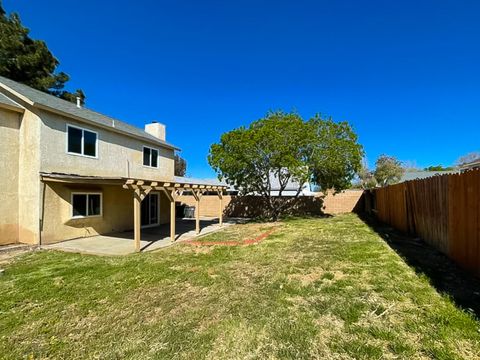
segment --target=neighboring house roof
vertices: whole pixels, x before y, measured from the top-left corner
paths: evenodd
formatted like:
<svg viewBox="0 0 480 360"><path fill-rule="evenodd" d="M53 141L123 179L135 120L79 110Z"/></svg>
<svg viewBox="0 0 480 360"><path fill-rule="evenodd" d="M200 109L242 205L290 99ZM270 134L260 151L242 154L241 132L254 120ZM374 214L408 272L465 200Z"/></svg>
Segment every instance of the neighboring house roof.
<svg viewBox="0 0 480 360"><path fill-rule="evenodd" d="M281 187L279 179L274 173L270 173L269 180L270 180L271 188L272 191L279 191ZM298 182L291 178L290 178L287 183L285 187L284 191L296 191L299 189L300 185Z"/></svg>
<svg viewBox="0 0 480 360"><path fill-rule="evenodd" d="M112 130L144 139L152 143L155 143L169 148L178 149L177 147L152 135L137 127L113 118L83 107L79 108L73 103L43 92L1 76L0 77L0 85L3 85L17 93L31 101L31 105L55 112L59 112L70 117L82 119L95 124L112 129Z"/></svg>
<svg viewBox="0 0 480 360"><path fill-rule="evenodd" d="M282 194L296 193L301 185L298 182L290 178L287 183L284 190L283 190ZM271 192L276 193L280 191L280 183L278 178L273 172L270 175ZM309 183L305 183L302 187L300 194L307 194L316 191L315 186ZM227 191L240 191L242 188L237 188L232 185L227 184L226 182L221 182L226 186L228 186Z"/></svg>
<svg viewBox="0 0 480 360"><path fill-rule="evenodd" d="M438 175L453 174L458 172L454 170L450 170L452 171L409 171L405 172L400 181L401 182L403 182L418 179L423 179L431 177Z"/></svg>
<svg viewBox="0 0 480 360"><path fill-rule="evenodd" d="M228 185L224 182L222 182L216 179L204 179L196 178L184 177L174 176L174 181L178 183L183 183L187 184L194 183L205 185L219 186L223 186L227 187Z"/></svg>
<svg viewBox="0 0 480 360"><path fill-rule="evenodd" d="M460 165L459 168L463 171L471 169L480 168L480 159L478 159L471 162Z"/></svg>

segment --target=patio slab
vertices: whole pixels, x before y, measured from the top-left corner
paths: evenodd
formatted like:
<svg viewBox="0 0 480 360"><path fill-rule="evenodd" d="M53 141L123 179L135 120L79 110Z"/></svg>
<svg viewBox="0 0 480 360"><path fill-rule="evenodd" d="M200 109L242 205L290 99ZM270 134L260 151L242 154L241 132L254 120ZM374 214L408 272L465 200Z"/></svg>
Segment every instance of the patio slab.
<svg viewBox="0 0 480 360"><path fill-rule="evenodd" d="M141 252L152 251L166 247L216 231L237 223L235 219L225 219L221 228L217 219L203 218L200 222L200 234L195 234L195 219L177 219L176 224L176 241L171 243L170 236L170 225L166 224L154 227L141 229ZM53 244L41 246L45 249L51 249L64 251L98 255L125 255L135 253L134 239L134 235L133 231L127 231L109 234L69 240Z"/></svg>

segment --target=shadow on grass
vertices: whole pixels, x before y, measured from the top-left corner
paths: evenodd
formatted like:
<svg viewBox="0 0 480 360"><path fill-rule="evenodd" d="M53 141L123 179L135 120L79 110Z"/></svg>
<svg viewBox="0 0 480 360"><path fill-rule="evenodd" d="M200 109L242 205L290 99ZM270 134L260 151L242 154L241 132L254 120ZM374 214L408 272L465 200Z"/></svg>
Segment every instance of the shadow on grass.
<svg viewBox="0 0 480 360"><path fill-rule="evenodd" d="M383 238L383 240L413 268L417 274L423 274L429 278L430 282L436 289L440 293L449 295L456 305L474 314L480 320L480 279L466 272L444 254L438 251L418 238L406 235L399 232L387 225L380 222L373 217L366 215L360 215L360 218L372 229Z"/></svg>

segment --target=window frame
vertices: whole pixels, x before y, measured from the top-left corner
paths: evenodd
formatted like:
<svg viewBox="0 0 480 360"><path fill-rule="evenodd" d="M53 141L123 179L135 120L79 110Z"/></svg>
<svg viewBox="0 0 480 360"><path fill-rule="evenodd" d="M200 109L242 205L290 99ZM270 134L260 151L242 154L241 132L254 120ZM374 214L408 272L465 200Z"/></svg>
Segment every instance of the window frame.
<svg viewBox="0 0 480 360"><path fill-rule="evenodd" d="M101 192L97 192L89 191L85 192L77 191L73 191L75 192L71 192L70 203L70 218L73 219L97 218L103 217L103 193ZM73 200L74 195L86 195L86 209L87 215L74 215ZM96 215L88 215L88 201L89 195L100 195L100 214Z"/></svg>
<svg viewBox="0 0 480 360"><path fill-rule="evenodd" d="M153 169L157 169L159 168L159 164L160 152L158 148L155 148L148 146L143 145L142 148L142 165L145 167ZM150 149L150 165L152 162L152 150L155 150L157 153L157 166L147 165L144 164L144 154L145 148Z"/></svg>
<svg viewBox="0 0 480 360"><path fill-rule="evenodd" d="M92 130L88 128L79 127L79 126L66 123L66 143L65 150L67 154L72 155L90 158L93 159L98 159L98 151L99 135L97 131ZM69 128L73 128L82 131L81 146L81 153L78 153L69 151L69 141L68 137L69 133ZM95 145L95 156L89 155L84 154L84 132L87 131L95 134L96 138Z"/></svg>

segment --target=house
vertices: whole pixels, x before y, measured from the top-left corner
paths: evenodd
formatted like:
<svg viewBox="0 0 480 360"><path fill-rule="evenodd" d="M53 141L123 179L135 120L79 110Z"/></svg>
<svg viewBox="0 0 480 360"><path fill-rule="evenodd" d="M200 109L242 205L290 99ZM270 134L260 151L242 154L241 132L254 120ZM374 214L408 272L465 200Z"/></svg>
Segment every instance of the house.
<svg viewBox="0 0 480 360"><path fill-rule="evenodd" d="M465 163L459 166L459 168L460 172L464 172L469 170L478 169L480 168L480 159L477 159L470 162L466 163Z"/></svg>
<svg viewBox="0 0 480 360"><path fill-rule="evenodd" d="M291 178L289 178L282 191L282 187L278 178L274 173L271 173L269 178L270 188L270 196L282 196L287 197L292 196L296 196L298 191L298 196L317 196L321 191L320 187L311 182L305 182L301 188L299 182ZM221 183L227 186L226 193L230 195L239 195L241 188L238 188L232 185L229 185L224 182ZM251 194L254 195L259 195L257 194Z"/></svg>
<svg viewBox="0 0 480 360"><path fill-rule="evenodd" d="M170 222L172 240L175 233L175 200L184 189L192 190L199 206L200 196L206 190L217 192L220 200L224 186L218 183L174 176L174 153L178 148L166 141L165 126L157 122L148 123L143 130L128 124L34 89L0 76L0 165L2 170L0 180L0 243L49 244L69 239L134 229L136 249L140 247L141 228ZM197 217L197 232L200 223Z"/></svg>

